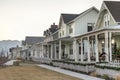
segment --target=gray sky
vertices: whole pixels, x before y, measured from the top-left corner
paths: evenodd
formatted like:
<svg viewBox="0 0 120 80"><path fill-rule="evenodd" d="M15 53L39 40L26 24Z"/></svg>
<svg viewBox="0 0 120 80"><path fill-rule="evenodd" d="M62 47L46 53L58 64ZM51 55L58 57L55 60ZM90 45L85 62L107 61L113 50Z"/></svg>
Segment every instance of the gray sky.
<svg viewBox="0 0 120 80"><path fill-rule="evenodd" d="M101 5L103 0L0 0L0 40L9 40L7 39L16 40L21 40L25 39L25 36L41 36L43 35L43 31L49 28L52 23L55 22L57 25L59 22L59 18L61 13L73 13L77 14L82 12L91 7L94 6L99 9L100 9Z"/></svg>

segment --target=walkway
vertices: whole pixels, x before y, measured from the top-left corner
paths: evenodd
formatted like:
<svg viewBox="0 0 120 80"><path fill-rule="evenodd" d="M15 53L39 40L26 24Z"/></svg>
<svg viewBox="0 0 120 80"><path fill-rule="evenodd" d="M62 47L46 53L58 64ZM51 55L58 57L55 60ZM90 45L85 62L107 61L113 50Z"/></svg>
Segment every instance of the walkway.
<svg viewBox="0 0 120 80"><path fill-rule="evenodd" d="M7 62L3 64L6 65L13 65L13 61L14 62L18 60L9 60L11 61L7 61Z"/></svg>
<svg viewBox="0 0 120 80"><path fill-rule="evenodd" d="M63 69L56 67L54 67L46 65L40 64L42 65L38 65L38 66L48 69L58 72L71 76L79 78L86 80L105 80L103 79L102 79L90 76L83 74L78 73L71 71Z"/></svg>

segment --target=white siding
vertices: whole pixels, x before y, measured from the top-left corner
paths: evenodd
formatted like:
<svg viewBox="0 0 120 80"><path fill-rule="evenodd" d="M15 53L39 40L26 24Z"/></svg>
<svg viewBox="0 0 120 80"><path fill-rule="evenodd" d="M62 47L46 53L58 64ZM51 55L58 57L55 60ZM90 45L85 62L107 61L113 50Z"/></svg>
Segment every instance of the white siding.
<svg viewBox="0 0 120 80"><path fill-rule="evenodd" d="M59 37L60 39L60 34L61 32L61 37L66 37L67 35L67 30L66 32L67 28L66 30L67 27L65 23L64 25L63 19L60 27L62 28L59 30ZM64 35L63 33L64 31Z"/></svg>
<svg viewBox="0 0 120 80"><path fill-rule="evenodd" d="M79 35L83 34L87 32L87 23L95 23L97 18L98 14L95 10L93 10L91 11L85 15L81 17L76 21L75 22L74 28L75 27L73 31L74 33L74 35Z"/></svg>

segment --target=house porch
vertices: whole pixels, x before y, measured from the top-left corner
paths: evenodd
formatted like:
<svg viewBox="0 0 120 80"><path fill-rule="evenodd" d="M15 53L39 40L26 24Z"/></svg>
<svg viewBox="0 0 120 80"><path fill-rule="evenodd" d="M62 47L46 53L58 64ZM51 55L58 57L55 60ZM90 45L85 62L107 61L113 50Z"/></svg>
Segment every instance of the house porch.
<svg viewBox="0 0 120 80"><path fill-rule="evenodd" d="M75 59L76 63L78 61L83 62L87 61L88 62L109 62L113 61L117 59L118 60L120 49L119 50L120 46L120 31L117 29L101 29L101 30L90 32L89 32L86 34L76 37L75 36L74 42L74 46L75 44L74 49ZM80 58L79 56L80 54Z"/></svg>

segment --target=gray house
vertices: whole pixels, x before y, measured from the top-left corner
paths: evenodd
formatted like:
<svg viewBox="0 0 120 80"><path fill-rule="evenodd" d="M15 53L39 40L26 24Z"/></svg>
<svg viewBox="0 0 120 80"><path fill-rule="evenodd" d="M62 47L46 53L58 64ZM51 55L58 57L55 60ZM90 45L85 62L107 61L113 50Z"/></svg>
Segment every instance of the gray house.
<svg viewBox="0 0 120 80"><path fill-rule="evenodd" d="M43 42L44 38L45 37L40 37L32 36L28 36L24 39L26 40L22 42L23 49L21 51L21 55L24 59L28 59L28 60L34 55L35 49L33 48L34 44L36 44L42 42Z"/></svg>

